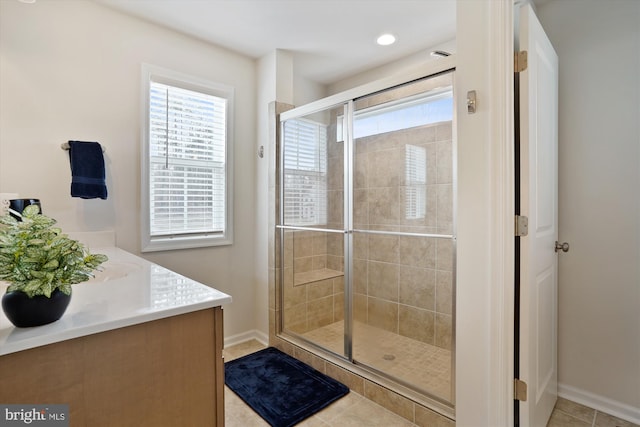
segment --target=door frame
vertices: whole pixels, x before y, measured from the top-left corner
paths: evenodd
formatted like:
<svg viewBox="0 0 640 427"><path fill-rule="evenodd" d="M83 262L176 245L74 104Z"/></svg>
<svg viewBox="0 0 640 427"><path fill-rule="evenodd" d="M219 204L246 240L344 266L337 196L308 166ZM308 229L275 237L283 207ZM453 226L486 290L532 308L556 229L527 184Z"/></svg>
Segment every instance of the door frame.
<svg viewBox="0 0 640 427"><path fill-rule="evenodd" d="M513 426L513 404L514 382L513 370L514 270L514 235L513 58L514 49L513 4L512 0L492 1L457 0L457 53L458 127L458 229L457 256L459 268L457 282L456 399L456 426ZM476 114L467 114L467 92L473 90L477 93Z"/></svg>

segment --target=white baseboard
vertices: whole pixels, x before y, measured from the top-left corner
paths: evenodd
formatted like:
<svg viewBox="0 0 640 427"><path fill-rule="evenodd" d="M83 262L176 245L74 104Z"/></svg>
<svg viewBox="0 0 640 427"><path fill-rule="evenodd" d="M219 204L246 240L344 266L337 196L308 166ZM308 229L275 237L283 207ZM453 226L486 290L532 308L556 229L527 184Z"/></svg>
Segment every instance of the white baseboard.
<svg viewBox="0 0 640 427"><path fill-rule="evenodd" d="M268 335L261 331L257 330L252 330L243 333L228 337L225 337L224 342L224 348L228 347L246 342L254 339L266 346L268 345Z"/></svg>
<svg viewBox="0 0 640 427"><path fill-rule="evenodd" d="M570 386L562 384L558 384L558 395L561 397L611 415L636 424L640 424L640 408L635 407L601 396Z"/></svg>

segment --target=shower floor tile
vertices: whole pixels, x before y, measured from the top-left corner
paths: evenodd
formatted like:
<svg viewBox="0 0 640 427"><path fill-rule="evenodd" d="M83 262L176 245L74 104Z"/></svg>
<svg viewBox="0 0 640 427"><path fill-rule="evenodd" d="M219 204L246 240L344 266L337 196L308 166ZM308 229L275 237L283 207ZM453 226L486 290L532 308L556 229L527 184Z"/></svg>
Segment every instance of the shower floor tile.
<svg viewBox="0 0 640 427"><path fill-rule="evenodd" d="M451 351L421 342L387 331L358 322L354 322L353 341L354 360L360 363L384 372L400 381L421 389L433 395L447 400L451 399ZM303 334L304 337L319 345L339 354L343 354L344 321L339 321Z"/></svg>

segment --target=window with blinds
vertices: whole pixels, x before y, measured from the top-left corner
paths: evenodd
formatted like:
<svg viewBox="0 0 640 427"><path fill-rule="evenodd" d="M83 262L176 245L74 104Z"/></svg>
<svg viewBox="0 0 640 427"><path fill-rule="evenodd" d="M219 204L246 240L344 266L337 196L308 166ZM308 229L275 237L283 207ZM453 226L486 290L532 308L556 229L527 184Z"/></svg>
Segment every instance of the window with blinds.
<svg viewBox="0 0 640 427"><path fill-rule="evenodd" d="M327 223L327 127L320 123L305 119L295 119L284 122L284 147L283 151L284 173L284 223L288 225L311 226L319 226Z"/></svg>
<svg viewBox="0 0 640 427"><path fill-rule="evenodd" d="M148 251L204 246L229 243L228 169L229 113L230 93L189 81L155 73L148 73L148 89L146 147L146 187L147 222L144 249Z"/></svg>

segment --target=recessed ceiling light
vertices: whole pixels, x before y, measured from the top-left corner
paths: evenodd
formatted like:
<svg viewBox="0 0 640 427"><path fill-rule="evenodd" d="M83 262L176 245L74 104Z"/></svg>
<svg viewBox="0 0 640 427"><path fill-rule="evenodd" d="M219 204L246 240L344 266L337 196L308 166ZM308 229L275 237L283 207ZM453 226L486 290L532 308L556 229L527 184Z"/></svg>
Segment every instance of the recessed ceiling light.
<svg viewBox="0 0 640 427"><path fill-rule="evenodd" d="M36 0L17 0L22 3L31 4L36 3Z"/></svg>
<svg viewBox="0 0 640 427"><path fill-rule="evenodd" d="M396 37L392 34L388 33L380 35L377 39L377 44L384 46L390 45L396 42Z"/></svg>

